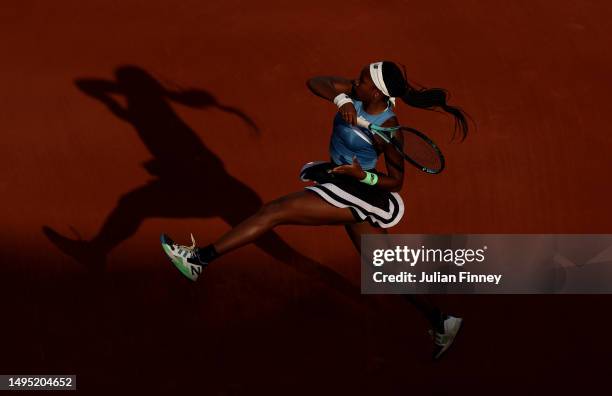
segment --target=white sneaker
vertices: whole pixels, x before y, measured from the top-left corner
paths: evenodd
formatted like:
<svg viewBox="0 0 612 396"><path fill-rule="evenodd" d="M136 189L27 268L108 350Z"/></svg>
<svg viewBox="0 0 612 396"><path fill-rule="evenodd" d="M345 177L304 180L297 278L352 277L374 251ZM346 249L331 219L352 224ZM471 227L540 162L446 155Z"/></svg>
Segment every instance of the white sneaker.
<svg viewBox="0 0 612 396"><path fill-rule="evenodd" d="M198 258L195 251L196 247L196 241L191 233L192 246L189 247L176 244L170 237L165 234L162 234L160 239L163 250L174 265L183 275L192 281L195 281L199 278L206 263L202 263Z"/></svg>
<svg viewBox="0 0 612 396"><path fill-rule="evenodd" d="M432 330L428 331L432 337L434 341L434 349L433 356L434 360L439 359L442 354L451 346L461 327L462 323L462 318L455 317L448 315L443 323L444 332L442 333Z"/></svg>

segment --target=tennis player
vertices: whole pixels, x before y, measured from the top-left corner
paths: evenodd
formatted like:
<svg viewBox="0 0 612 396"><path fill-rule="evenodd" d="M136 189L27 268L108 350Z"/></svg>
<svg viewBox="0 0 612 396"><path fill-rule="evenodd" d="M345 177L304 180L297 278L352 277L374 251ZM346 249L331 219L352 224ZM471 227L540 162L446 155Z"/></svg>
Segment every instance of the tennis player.
<svg viewBox="0 0 612 396"><path fill-rule="evenodd" d="M199 248L191 234L192 246L179 245L163 233L161 237L162 247L174 265L190 280L196 281L208 265L226 253L252 242L278 225L343 225L355 247L360 251L361 234L387 234L387 229L398 224L404 214L404 205L399 193L404 181L404 162L400 153L390 144L356 125L357 118L362 117L374 124L390 127L400 125L394 111L395 98L399 98L410 106L431 110L442 110L452 115L464 139L467 133L467 121L462 111L446 103L446 91L439 89L414 88L407 80L404 72L393 62L386 61L373 63L363 68L358 78L354 81L337 77L314 77L306 82L312 93L337 106L338 112L334 120L329 150L331 158L329 162L312 162L305 165L300 174L302 180L316 182L304 190L280 198L266 204L256 213L223 235L213 243ZM444 314L422 296L406 296L424 314L432 327L430 333L434 340L434 359L439 358L450 346L460 328L463 319ZM376 169L380 155L384 158L386 174ZM401 134L396 137L401 141Z"/></svg>

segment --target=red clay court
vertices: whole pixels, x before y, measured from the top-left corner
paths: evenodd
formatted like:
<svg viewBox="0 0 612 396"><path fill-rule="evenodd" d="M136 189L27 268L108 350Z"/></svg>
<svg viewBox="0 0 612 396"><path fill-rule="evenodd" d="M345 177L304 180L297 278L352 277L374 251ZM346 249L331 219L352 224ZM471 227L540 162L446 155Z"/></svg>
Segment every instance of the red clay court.
<svg viewBox="0 0 612 396"><path fill-rule="evenodd" d="M0 181L2 204L0 299L3 313L0 374L76 374L80 392L103 395L123 388L132 392L217 395L252 394L440 394L567 393L605 386L611 348L603 335L612 323L607 311L609 296L441 296L438 301L466 318L466 328L449 354L437 364L430 363L426 324L412 307L394 296L361 297L359 293L359 259L342 227L282 227L265 240L220 258L197 284L188 284L169 264L157 242L161 232L206 243L257 209L262 203L305 187L296 177L303 162L326 159L334 107L309 94L304 81L315 75L355 76L367 63L387 58L405 64L412 82L449 89L452 103L465 109L478 124L464 144L450 142L451 117L398 105L399 120L429 132L445 152L448 169L433 177L408 169L402 193L407 213L392 233L612 233L609 176L612 166L609 100L612 60L608 50L612 5L603 1L454 1L256 2L66 1L6 1L0 14L2 39ZM44 225L72 238L99 238L112 248L103 270L92 271L61 253L41 233ZM139 103L137 121L125 119L101 100L102 96L122 104ZM191 91L192 95L160 95L161 86L167 92Z"/></svg>

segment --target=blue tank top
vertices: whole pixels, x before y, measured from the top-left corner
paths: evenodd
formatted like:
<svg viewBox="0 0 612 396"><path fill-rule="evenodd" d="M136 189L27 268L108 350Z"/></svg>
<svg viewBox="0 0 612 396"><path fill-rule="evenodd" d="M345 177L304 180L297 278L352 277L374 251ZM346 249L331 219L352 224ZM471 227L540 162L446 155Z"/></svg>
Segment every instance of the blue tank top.
<svg viewBox="0 0 612 396"><path fill-rule="evenodd" d="M352 164L352 159L355 155L364 170L375 169L378 155L373 145L371 132L364 128L356 126L352 126L344 121L341 115L337 113L334 119L333 128L329 149L332 161L339 165L348 164ZM354 104L358 117L362 117L375 124L380 125L387 121L390 118L395 116L390 104L384 112L374 115L365 112L361 101L354 100Z"/></svg>

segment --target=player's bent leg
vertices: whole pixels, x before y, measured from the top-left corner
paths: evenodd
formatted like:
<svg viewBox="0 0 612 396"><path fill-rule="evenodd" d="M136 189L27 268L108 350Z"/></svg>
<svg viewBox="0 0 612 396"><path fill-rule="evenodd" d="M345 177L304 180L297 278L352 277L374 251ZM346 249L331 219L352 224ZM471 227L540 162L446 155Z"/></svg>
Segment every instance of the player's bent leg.
<svg viewBox="0 0 612 396"><path fill-rule="evenodd" d="M416 308L424 316L431 326L429 333L434 342L433 357L437 361L448 349L452 344L462 325L462 320L463 319L442 313L440 309L431 302L428 296L404 294L402 296ZM373 226L365 221L361 223L347 224L345 228L356 249L361 253L361 236L367 234L387 234L387 230Z"/></svg>

